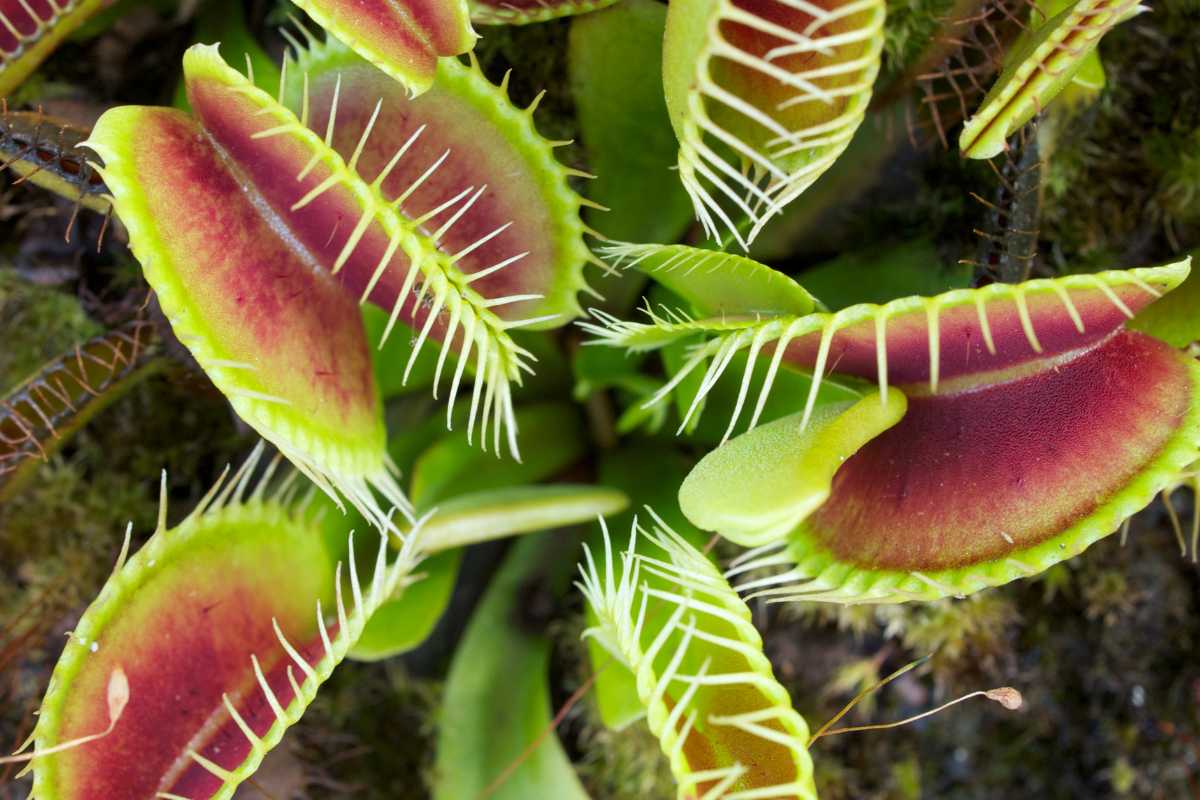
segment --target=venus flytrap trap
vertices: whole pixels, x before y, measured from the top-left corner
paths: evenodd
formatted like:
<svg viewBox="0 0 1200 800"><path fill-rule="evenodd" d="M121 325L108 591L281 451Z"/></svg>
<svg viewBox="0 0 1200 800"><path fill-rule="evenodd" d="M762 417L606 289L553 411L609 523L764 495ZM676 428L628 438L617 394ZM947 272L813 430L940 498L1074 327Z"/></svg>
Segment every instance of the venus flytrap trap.
<svg viewBox="0 0 1200 800"><path fill-rule="evenodd" d="M371 489L379 489L390 503L406 511L408 504L388 469L383 422L363 328L355 304L327 271L312 268L309 254L282 228L260 192L248 193L242 172L198 121L173 109L129 106L112 109L100 118L87 145L105 161L101 171L112 194L114 207L129 232L131 247L177 336L245 421L271 441L302 471L331 496L343 495L377 525L386 518ZM214 50L192 49L184 67L194 105L203 113L208 98L218 119L234 126L251 110L235 102L254 90L246 80L222 63Z"/></svg>
<svg viewBox="0 0 1200 800"><path fill-rule="evenodd" d="M109 4L112 0L0 0L0 97L6 96L22 83L67 37L92 16Z"/></svg>
<svg viewBox="0 0 1200 800"><path fill-rule="evenodd" d="M686 514L738 542L761 547L746 555L733 574L783 566L783 573L749 580L741 587L773 598L881 602L964 594L1039 572L1102 539L1174 481L1196 457L1200 417L1200 371L1193 361L1156 339L1123 328L1128 319L1182 282L1190 270L1188 259L1173 265L992 286L798 316L697 319L654 317L648 323L613 322L590 328L608 345L648 350L707 331L708 341L695 347L691 369L707 364L703 386L712 386L738 350L750 355L742 386L748 386L758 357L770 360L749 428L754 428L780 365L813 372L808 397L795 399L798 416L719 448L701 461L680 495ZM828 409L817 403L819 383L833 379L878 383L878 412L868 415L860 404ZM805 472L796 490L758 503L739 502L768 485L785 490L792 475L764 478L762 465L783 462ZM729 433L746 405L744 391L733 410ZM714 481L725 489L713 497Z"/></svg>
<svg viewBox="0 0 1200 800"><path fill-rule="evenodd" d="M618 0L468 0L471 20L482 25L520 25L543 22L562 17L588 13L613 5Z"/></svg>
<svg viewBox="0 0 1200 800"><path fill-rule="evenodd" d="M667 104L680 146L678 162L680 176L708 236L717 239L730 234L745 250L771 218L812 184L846 148L864 116L880 64L885 6L882 0L836 0L823 4L783 0L676 0L669 5L663 64Z"/></svg>
<svg viewBox="0 0 1200 800"><path fill-rule="evenodd" d="M136 320L78 345L72 351L54 359L0 399L0 502L14 496L32 476L35 469L50 458L75 432L141 380L158 371L163 364L152 325L144 320Z"/></svg>
<svg viewBox="0 0 1200 800"><path fill-rule="evenodd" d="M419 332L413 356L429 336L443 340L434 385L453 347L459 356L449 393L452 406L469 361L476 369L467 430L499 451L502 431L516 456L512 385L531 369L528 352L511 340L511 329L559 324L577 308L573 293L583 286L582 264L592 256L581 240L580 199L565 186L567 173L532 127L530 112L513 110L504 95L470 68L445 63L442 102L421 107L428 120L402 131L397 124L410 115L398 85L339 47L297 51L297 84L284 78L278 102L222 62L215 48L193 47L185 58L185 76L194 118L166 109L124 107L103 116L88 143L106 162L102 170L144 270L177 334L242 416L328 493L343 495L377 525L384 520L371 488L403 510L408 505L388 469L378 396L354 299L372 299L390 312L388 331L401 316ZM495 162L447 161L453 146L490 133L511 143L497 144ZM516 207L530 212L536 204L561 232L547 239L542 228L524 229L513 222ZM464 185L472 165L502 174L488 195L486 183ZM291 87L300 116L282 105ZM524 183L510 180L514 169L527 176Z"/></svg>
<svg viewBox="0 0 1200 800"><path fill-rule="evenodd" d="M476 371L498 398L507 396L531 359L511 338L511 330L558 328L580 313L576 293L588 290L582 271L586 263L600 263L587 247L580 210L591 203L569 188L568 179L583 174L559 164L552 151L563 143L547 141L538 134L532 118L537 105L518 110L507 97L507 81L496 87L475 66L445 59L438 68L438 81L426 96L410 101L396 84L340 46L308 37L306 46L297 42L287 64L284 99L288 106L316 130L332 130L329 144L364 176L375 176L372 185L407 230L364 231L356 245L367 250L382 248L388 259L372 260L326 248L341 266L335 271L348 290L388 311L390 324L400 319L419 332L413 358L429 337L442 342L437 375L453 347L460 361L448 403L452 406L463 367L476 353Z"/></svg>
<svg viewBox="0 0 1200 800"><path fill-rule="evenodd" d="M1135 0L1077 0L1022 35L1007 54L1002 72L978 109L965 125L959 139L959 148L964 156L981 159L990 158L1006 150L1006 139L1040 112L1087 68L1082 80L1094 83L1096 79L1095 49L1101 37L1119 23L1147 9ZM1102 68L1098 78L1103 79Z"/></svg>
<svg viewBox="0 0 1200 800"><path fill-rule="evenodd" d="M327 498L297 489L295 473L274 482L278 458L257 478L261 444L231 479L222 478L183 523L166 528L165 478L158 530L138 553L126 561L124 550L111 579L74 629L47 691L33 741L34 798L154 796L192 800L230 797L313 701L318 690L342 659L355 656L361 640L374 640L370 657L378 658L379 634L371 632L375 615L403 599L427 554L502 536L571 524L624 508L623 494L599 487L556 486L473 494L425 515L405 534L381 533L370 570L360 568L353 537ZM126 687L127 700L116 711L109 701L109 727L96 733L97 692L113 692L114 680Z"/></svg>
<svg viewBox="0 0 1200 800"><path fill-rule="evenodd" d="M295 475L274 484L275 461L254 484L261 446L230 479L219 481L183 523L166 527L165 478L158 530L138 553L126 560L125 549L104 589L76 626L52 677L34 733L33 796L40 799L106 797L229 798L309 706L317 691L359 637L373 611L408 584L419 561L419 529L403 537L397 553L388 560L388 534L382 532L372 571L364 576L355 561L352 533L346 571L308 504L296 500ZM125 676L128 697L119 719L105 736L60 753L52 748L97 730L104 697L117 673Z"/></svg>
<svg viewBox="0 0 1200 800"><path fill-rule="evenodd" d="M793 709L787 692L775 679L746 605L707 558L657 519L653 533L644 533L635 521L629 550L616 557L604 528L604 552L597 557L587 549L580 586L598 622L584 634L600 643L613 659L636 674L638 694L647 711L647 720L671 763L680 799L816 798L806 723ZM652 547L639 551L635 540L644 535Z"/></svg>
<svg viewBox="0 0 1200 800"><path fill-rule="evenodd" d="M433 85L439 58L459 55L471 51L477 38L469 22L467 0L329 0L299 0L296 4L306 11L321 27L353 49L393 79L404 85L412 96L420 95Z"/></svg>

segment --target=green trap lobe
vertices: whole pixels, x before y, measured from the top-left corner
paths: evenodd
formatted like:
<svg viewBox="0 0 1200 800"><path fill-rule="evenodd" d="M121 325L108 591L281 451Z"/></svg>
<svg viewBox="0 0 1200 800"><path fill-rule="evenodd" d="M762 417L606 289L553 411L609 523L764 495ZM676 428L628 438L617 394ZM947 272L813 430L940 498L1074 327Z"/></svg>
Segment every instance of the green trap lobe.
<svg viewBox="0 0 1200 800"><path fill-rule="evenodd" d="M1041 544L1093 514L1151 464L1183 426L1196 392L1194 370L1168 346L1137 333L1120 333L1077 359L1035 375L964 392L911 398L904 418L844 463L834 479L832 495L803 528L840 558L873 569L939 571L990 561Z"/></svg>
<svg viewBox="0 0 1200 800"><path fill-rule="evenodd" d="M38 797L87 800L153 796L160 791L194 799L228 795L223 781L189 755L192 749L224 770L236 771L250 755L251 744L223 705L225 695L256 734L262 735L277 722L253 671L251 657L256 655L272 689L285 708L294 698L284 665L298 671L276 636L273 619L311 665L320 647L315 611L317 602L332 608L334 565L317 530L266 504L228 507L188 521L175 530L161 532L115 576L75 629L54 676L38 728L39 748L104 729L107 721L103 699L112 670L123 668L129 680L130 699L116 728L101 740L38 761L35 791Z"/></svg>
<svg viewBox="0 0 1200 800"><path fill-rule="evenodd" d="M528 113L512 106L504 89L491 84L477 69L448 59L439 66L437 82L424 95L411 100L400 86L367 63L327 45L302 54L297 65L307 76L309 126L325 132L337 98L332 148L349 162L358 151L357 172L368 181L385 174L380 191L409 220L426 220L418 227L464 280L483 272L469 286L489 300L528 294L541 297L497 306L494 313L507 321L557 314L534 328L560 325L580 311L574 295L583 285L581 270L588 253L582 239L579 198L566 186L566 174L553 155L551 145L539 137ZM389 310L395 305L410 263L402 250L374 286L370 300ZM339 277L359 295L370 283L379 260L353 259ZM302 104L300 91L293 91L288 104L294 109ZM439 237L434 235L462 209L463 213Z"/></svg>
<svg viewBox="0 0 1200 800"><path fill-rule="evenodd" d="M322 26L415 94L425 91L433 82L439 57L459 55L471 50L477 37L470 25L466 0L300 0L296 3Z"/></svg>

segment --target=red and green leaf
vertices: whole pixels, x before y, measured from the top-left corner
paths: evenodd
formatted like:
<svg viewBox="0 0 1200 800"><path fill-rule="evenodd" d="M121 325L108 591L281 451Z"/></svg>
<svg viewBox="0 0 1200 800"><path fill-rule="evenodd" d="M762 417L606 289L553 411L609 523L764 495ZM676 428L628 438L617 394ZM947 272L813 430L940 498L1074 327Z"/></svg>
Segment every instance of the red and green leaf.
<svg viewBox="0 0 1200 800"><path fill-rule="evenodd" d="M391 324L400 321L419 332L412 350L414 360L428 339L441 342L434 388L450 353L459 356L447 403L452 406L465 365L475 366L477 394L485 385L496 406L494 420L508 426L513 451L510 384L519 381L533 358L513 341L510 330L558 327L580 313L577 292L587 289L582 267L596 260L584 242L580 210L587 202L568 187L574 171L561 166L552 153L556 145L537 134L530 109L516 109L508 99L505 86L495 87L475 67L448 60L440 65L435 86L419 99L410 99L397 84L341 46L311 42L309 49L298 47L288 70L286 102L312 130L325 132L327 142L370 187L378 216L355 239L349 228L330 237L325 228L308 243L350 292L387 310ZM260 143L248 159L249 168L265 171ZM296 184L284 185L280 204L300 199ZM325 194L303 212L317 219ZM310 177L300 191L320 186L318 177ZM473 431L477 414L472 413L467 424Z"/></svg>
<svg viewBox="0 0 1200 800"><path fill-rule="evenodd" d="M380 403L361 319L356 304L285 228L263 195L206 129L184 113L165 108L121 107L108 111L98 122L89 145L104 159L103 175L144 272L174 330L241 417L332 495L334 487L378 523L385 517L370 489L379 488L389 501L404 508L406 501L389 473ZM192 50L190 63L217 75L208 83L219 87L227 69L211 51Z"/></svg>
<svg viewBox="0 0 1200 800"><path fill-rule="evenodd" d="M1196 458L1200 431L1200 368L1165 343L1123 328L1126 321L1186 278L1188 261L1164 267L994 285L798 317L781 315L768 320L661 321L642 326L623 323L610 327L608 340L650 346L708 329L717 336L695 350L692 369L708 364L702 386L714 384L738 350L769 361L751 428L781 365L813 372L814 379L807 396L794 398L798 420L774 424L796 427L790 437L754 431L702 461L695 480L719 480L731 496L751 495L762 485L761 464L808 464L782 499L745 509L686 491L692 512L738 542L765 545L748 563L792 567L781 575L746 584L775 597L886 601L960 594L1042 571L1106 535L1168 485ZM866 443L827 439L828 413L851 413L817 404L818 388L826 376L854 383L869 381L901 390L908 398L905 415ZM823 454L828 468L811 467ZM742 385L748 386L754 370L748 367ZM787 475L772 479L786 490Z"/></svg>
<svg viewBox="0 0 1200 800"><path fill-rule="evenodd" d="M618 0L469 0L471 20L481 25L521 25L546 21L562 17L588 13L613 5Z"/></svg>
<svg viewBox="0 0 1200 800"><path fill-rule="evenodd" d="M1134 332L1119 332L1080 355L1056 361L1045 369L1007 381L910 398L905 418L845 461L834 477L829 500L806 519L791 536L786 550L798 571L816 579L793 594L879 600L922 598L962 594L1041 572L1115 531L1125 519L1147 505L1197 458L1200 439L1200 370L1191 359L1161 342Z"/></svg>
<svg viewBox="0 0 1200 800"><path fill-rule="evenodd" d="M423 221L415 226L437 251L429 256L466 293L478 294L478 306L490 301L498 317L509 325L523 319L540 318L526 328L558 327L581 312L575 294L585 288L583 264L594 259L583 240L585 229L579 214L585 202L567 184L574 171L562 166L552 154L556 145L537 134L531 110L514 108L504 86L493 86L474 64L466 67L452 58L440 64L436 83L426 95L413 100L383 74L339 45L310 43L289 61L286 103L316 131L327 132L332 110L336 121L329 144L365 178L374 178L384 199L408 219ZM377 276L375 262L346 263L339 275L348 288L416 327L419 317L397 305L409 264L405 252ZM445 222L456 216L454 223L438 235Z"/></svg>
<svg viewBox="0 0 1200 800"><path fill-rule="evenodd" d="M57 0L0 0L0 97L7 95L17 87L61 44L63 40L93 15L107 5L112 0L74 0L68 3Z"/></svg>
<svg viewBox="0 0 1200 800"><path fill-rule="evenodd" d="M369 586L363 587L351 553L347 578L349 601L345 599L335 554L310 512L292 509L289 491L266 489L269 474L253 491L248 488L257 461L254 456L230 482L218 487L179 525L167 531L164 524L135 556L120 565L73 631L53 675L35 732L36 753L104 728L109 677L120 672L128 681L128 702L108 735L66 751L34 757L34 796L46 800L129 797L229 798L301 715L383 599L402 588L416 562L410 538L389 564L383 538Z"/></svg>
<svg viewBox="0 0 1200 800"><path fill-rule="evenodd" d="M466 0L298 0L297 4L325 29L405 87L414 96L426 91L434 82L439 58L466 53L474 47L477 36L471 27Z"/></svg>
<svg viewBox="0 0 1200 800"><path fill-rule="evenodd" d="M669 109L680 145L679 170L699 218L714 239L724 227L746 248L768 220L815 181L845 149L864 116L880 64L885 6L881 0L831 0L818 4L770 0L676 0L670 4L664 50L664 81ZM739 229L741 219L750 221L750 231L744 235Z"/></svg>
<svg viewBox="0 0 1200 800"><path fill-rule="evenodd" d="M647 536L635 525L629 549L615 558L607 532L600 565L588 550L580 584L597 622L585 633L636 676L638 695L646 709L648 725L658 738L678 783L680 800L705 797L742 798L816 798L807 724L793 708L787 691L775 679L747 606L703 554L655 517L655 531ZM644 546L637 545L639 535L647 540Z"/></svg>

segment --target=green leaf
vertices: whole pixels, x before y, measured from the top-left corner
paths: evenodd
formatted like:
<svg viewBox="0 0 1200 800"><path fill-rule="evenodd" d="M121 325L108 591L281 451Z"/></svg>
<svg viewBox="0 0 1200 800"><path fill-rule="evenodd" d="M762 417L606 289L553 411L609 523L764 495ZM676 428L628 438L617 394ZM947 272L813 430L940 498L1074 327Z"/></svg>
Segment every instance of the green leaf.
<svg viewBox="0 0 1200 800"><path fill-rule="evenodd" d="M884 398L877 390L856 401L824 405L814 412L805 425L803 412L757 427L710 452L690 473L679 489L679 505L690 521L701 529L716 531L743 546L755 547L781 539L828 499L835 473L843 462L874 437L896 424L903 416L908 405L904 394L890 388Z"/></svg>
<svg viewBox="0 0 1200 800"><path fill-rule="evenodd" d="M972 267L962 264L945 265L932 240L921 239L898 245L846 254L804 272L800 277L805 287L825 301L831 309L839 309L862 303L883 303L902 297L913 295L932 296L952 289L969 287Z"/></svg>
<svg viewBox="0 0 1200 800"><path fill-rule="evenodd" d="M554 484L547 486L521 486L478 492L454 498L442 504L422 528L422 545L430 551L438 551L507 536L557 528L586 522L624 510L629 502L622 492L610 488L587 485Z"/></svg>
<svg viewBox="0 0 1200 800"><path fill-rule="evenodd" d="M436 554L426 559L418 566L417 572L424 577L418 582L406 588L401 599L385 602L369 620L358 641L348 654L354 660L369 662L390 658L414 649L427 639L438 622L450 599L457 577L462 555L461 549Z"/></svg>
<svg viewBox="0 0 1200 800"><path fill-rule="evenodd" d="M818 309L819 301L794 280L781 272L743 256L681 245L615 244L601 251L615 268L636 269L649 275L657 282L688 302L698 314L705 316L771 314L806 314Z"/></svg>
<svg viewBox="0 0 1200 800"><path fill-rule="evenodd" d="M1200 276L1194 268L1183 283L1160 300L1144 309L1126 327L1149 334L1175 347L1185 347L1200 339ZM1190 255L1192 259L1200 258L1200 250L1196 250Z"/></svg>
<svg viewBox="0 0 1200 800"><path fill-rule="evenodd" d="M516 415L522 439L528 443L536 443L521 462L498 458L483 452L469 443L467 432L460 429L442 438L421 456L413 470L411 490L414 504L420 509L427 509L445 499L481 490L522 485L547 479L582 456L585 443L581 419L577 410L567 404L541 404L520 409Z"/></svg>
<svg viewBox="0 0 1200 800"><path fill-rule="evenodd" d="M489 800L527 800L534 798L585 800L587 796L553 730L519 764L508 772L549 726L553 715L547 677L552 645L545 634L520 624L521 602L531 591L546 592L556 599L561 595L573 570L573 559L549 550L550 536L524 538L516 544L482 600L455 655L447 681L437 747L434 787L434 800L467 800L488 794Z"/></svg>
<svg viewBox="0 0 1200 800"><path fill-rule="evenodd" d="M454 432L443 436L418 457L412 471L412 492L419 510L439 509L422 530L422 543L431 551L462 544L589 520L599 513L625 506L620 493L591 487L525 487L553 476L582 456L585 440L578 411L566 404L543 404L520 409L516 414L524 438L539 445L527 449L524 463L500 459L471 445L459 421ZM384 603L368 623L360 643L350 654L355 659L371 661L397 655L417 647L430 633L445 610L456 580L461 558L460 550L449 550L427 560L428 578L399 598ZM443 425L440 413L427 425ZM443 544L434 543L441 536Z"/></svg>
<svg viewBox="0 0 1200 800"><path fill-rule="evenodd" d="M661 65L666 6L651 0L628 0L612 8L577 18L572 22L568 53L570 81L591 169L598 177L590 186L590 198L611 210L587 215L588 223L615 239L642 242L674 241L683 233L693 216L689 200L673 171L677 148L660 82L655 77Z"/></svg>

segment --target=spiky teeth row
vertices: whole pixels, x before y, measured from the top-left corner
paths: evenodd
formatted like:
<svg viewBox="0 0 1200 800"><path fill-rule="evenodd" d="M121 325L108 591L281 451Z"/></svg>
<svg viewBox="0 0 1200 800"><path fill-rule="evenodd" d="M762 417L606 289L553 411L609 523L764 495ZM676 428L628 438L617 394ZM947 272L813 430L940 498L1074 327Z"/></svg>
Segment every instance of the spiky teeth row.
<svg viewBox="0 0 1200 800"><path fill-rule="evenodd" d="M647 710L648 722L670 760L681 798L726 798L732 800L759 798L815 798L807 725L793 709L787 692L775 679L747 607L708 560L655 516L656 529L648 535L635 524L629 549L617 558L604 528L605 550L599 563L588 550L580 585L599 622L586 632L636 675L639 695Z"/></svg>
<svg viewBox="0 0 1200 800"><path fill-rule="evenodd" d="M366 584L355 561L353 538L346 547L347 572L306 502L296 500L295 473L278 484L272 481L278 458L254 485L261 446L231 479L222 478L183 523L166 528L165 477L158 529L139 553L126 560L129 538L111 578L73 631L51 680L34 734L35 754L33 796L42 800L133 796L199 800L231 797L311 703L317 691L355 643L373 612L408 583L419 560L416 531L404 537L389 562L388 534L381 534L373 571ZM105 709L104 692L116 673L125 679L128 696L119 718L106 734L80 746L49 754L57 744L93 732Z"/></svg>
<svg viewBox="0 0 1200 800"><path fill-rule="evenodd" d="M35 70L40 63L69 35L105 5L108 0L0 0L0 97L7 95Z"/></svg>
<svg viewBox="0 0 1200 800"><path fill-rule="evenodd" d="M670 4L664 50L664 77L668 106L680 145L678 164L681 178L703 226L713 239L728 234L746 249L768 221L812 184L842 154L863 118L880 65L885 5L881 0L838 0L824 5L792 0L678 0Z"/></svg>

